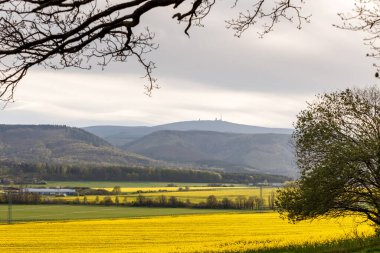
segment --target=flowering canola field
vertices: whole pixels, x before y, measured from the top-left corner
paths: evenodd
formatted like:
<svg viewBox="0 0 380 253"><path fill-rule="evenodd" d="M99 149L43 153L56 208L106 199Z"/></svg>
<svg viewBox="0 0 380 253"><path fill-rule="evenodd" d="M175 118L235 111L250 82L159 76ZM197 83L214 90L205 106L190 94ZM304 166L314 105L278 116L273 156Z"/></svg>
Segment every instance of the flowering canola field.
<svg viewBox="0 0 380 253"><path fill-rule="evenodd" d="M169 197L173 196L183 201L189 200L193 203L205 202L208 196L213 195L219 200L226 198L233 200L240 196L243 196L247 198L253 196L260 197L260 189L256 187L234 187L230 188L224 187L205 188L200 187L194 188L190 188L190 191L178 191L178 186L175 191L161 192L151 192L147 193L135 194L123 195L119 196L119 201L123 202L124 197L127 197L127 202L135 201L137 196L140 195L144 196L148 198L155 199L159 196L163 195ZM265 202L266 202L269 195L276 192L277 188L264 188L262 192L263 198ZM129 191L135 192L138 190L153 191L154 188L129 188L128 187ZM78 198L75 196L70 196L66 197L59 197L59 199L63 199L68 201L72 201ZM88 202L95 202L96 196L86 196ZM83 202L84 197L80 196L78 201ZM113 201L115 201L115 196L110 196ZM102 200L105 196L99 196L99 199ZM103 189L113 190L109 188L105 188ZM126 189L122 191L128 191Z"/></svg>
<svg viewBox="0 0 380 253"><path fill-rule="evenodd" d="M0 225L0 252L14 253L45 252L141 252L159 253L174 252L218 252L233 251L237 252L250 249L255 249L293 244L302 244L306 242L318 242L347 237L353 234L353 230L357 225L354 219L349 217L338 219L320 220L311 222L304 222L294 225L280 219L277 213L257 213L253 214L235 213L233 214L217 214L153 217L153 218L75 221L63 222L48 222L7 225ZM361 234L369 235L373 233L372 229L369 225L361 224L356 230Z"/></svg>
<svg viewBox="0 0 380 253"><path fill-rule="evenodd" d="M247 198L253 196L260 197L260 189L256 187L248 187L242 188L244 187L224 188L220 187L218 188L201 191L190 190L190 191L165 192L163 193L159 192L155 193L146 193L141 195L154 198L161 195L174 196L184 201L188 199L193 203L198 203L206 200L208 196L213 195L219 200L221 200L224 198L228 198L232 200L240 196L243 196ZM276 192L277 188L263 188L262 194L265 201L270 194Z"/></svg>
<svg viewBox="0 0 380 253"><path fill-rule="evenodd" d="M122 187L120 188L121 192L126 193L134 193L138 191L145 192L161 192L165 191L172 192L178 191L181 188L184 190L186 189L192 191L201 191L209 190L230 189L252 189L252 187L245 186L241 186L237 187L238 186L230 187L223 187L203 186L188 186L187 188L183 187L178 187L179 186L172 187L165 186L161 187ZM99 187L93 189L103 189L112 192L113 188L109 187L103 188L97 188Z"/></svg>

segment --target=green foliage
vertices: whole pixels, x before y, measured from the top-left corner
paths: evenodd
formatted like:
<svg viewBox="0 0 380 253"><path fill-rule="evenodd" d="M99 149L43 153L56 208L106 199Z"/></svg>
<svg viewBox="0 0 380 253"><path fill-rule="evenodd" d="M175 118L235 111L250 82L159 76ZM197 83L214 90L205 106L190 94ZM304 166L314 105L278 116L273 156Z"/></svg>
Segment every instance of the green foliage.
<svg viewBox="0 0 380 253"><path fill-rule="evenodd" d="M351 213L361 214L376 224L380 225L380 90L374 87L365 89L348 90L320 95L316 101L309 104L308 108L298 115L293 138L295 142L297 162L301 173L300 179L279 192L277 201L278 211L293 221L297 221L309 218L313 218L327 214L336 216Z"/></svg>
<svg viewBox="0 0 380 253"><path fill-rule="evenodd" d="M106 196L102 199L104 200L100 203L105 205L108 206L114 204L114 203L111 197L110 196Z"/></svg>
<svg viewBox="0 0 380 253"><path fill-rule="evenodd" d="M121 187L119 186L115 186L112 191L113 196L114 195L118 195L121 194Z"/></svg>
<svg viewBox="0 0 380 253"><path fill-rule="evenodd" d="M244 251L244 253L376 253L380 252L380 240L376 237L370 237L366 238L361 238L337 240L321 243L312 243L300 245L292 245L274 248L267 249L253 250Z"/></svg>
<svg viewBox="0 0 380 253"><path fill-rule="evenodd" d="M211 195L207 198L206 205L211 208L216 208L218 204L218 200L217 199L214 195Z"/></svg>
<svg viewBox="0 0 380 253"><path fill-rule="evenodd" d="M160 195L154 198L150 198L143 195L138 195L134 201L126 205L145 207L176 207L174 208L183 207L190 208L213 209L227 209L250 210L267 210L271 208L264 205L264 200L260 198L256 197L249 197L248 199L244 196L240 196L235 200L226 197L221 200L218 200L215 195L210 195L207 197L205 202L193 203L189 198L185 201L175 196L170 196Z"/></svg>
<svg viewBox="0 0 380 253"><path fill-rule="evenodd" d="M41 195L33 193L24 192L21 192L17 193L12 193L11 196L7 195L9 194L0 194L0 203L7 203L9 202L9 198L10 196L11 197L12 203L17 204L23 203L30 204L38 204L42 202L42 198Z"/></svg>
<svg viewBox="0 0 380 253"><path fill-rule="evenodd" d="M18 163L0 160L0 176L27 177L38 177L47 180L84 180L119 181L123 180L131 182L131 181L184 182L213 182L236 183L257 183L266 180L270 182L282 182L287 180L287 177L281 176L263 174L243 173L224 173L204 170L188 169L166 168L156 168L133 166L113 166L81 164L76 165L28 163ZM90 194L85 192L84 194Z"/></svg>
<svg viewBox="0 0 380 253"><path fill-rule="evenodd" d="M76 187L76 190L79 195L108 195L111 193L104 189L94 189L90 188Z"/></svg>
<svg viewBox="0 0 380 253"><path fill-rule="evenodd" d="M223 199L219 199L216 195L210 195L206 196L199 201L198 197L194 199L186 199L168 194L155 195L151 196L142 194L122 196L118 195L108 195L89 197L85 196L81 197L80 196L69 198L71 197L53 196L42 196L38 194L24 193L21 192L17 193L16 192L12 194L13 202L19 204L68 204L99 205L117 205L147 207L183 207L190 208L213 209L227 209L250 210L273 210L269 203L265 203L263 199L257 196L246 196L240 195L234 199L230 197L224 197ZM8 199L6 194L0 194L0 204L8 204ZM132 198L128 203L127 197Z"/></svg>

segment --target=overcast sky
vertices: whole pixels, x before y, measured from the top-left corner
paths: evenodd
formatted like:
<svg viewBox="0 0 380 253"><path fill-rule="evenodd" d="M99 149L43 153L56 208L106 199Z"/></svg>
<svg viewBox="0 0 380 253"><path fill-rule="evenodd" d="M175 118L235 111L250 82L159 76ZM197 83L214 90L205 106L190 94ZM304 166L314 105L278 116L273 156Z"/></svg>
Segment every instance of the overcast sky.
<svg viewBox="0 0 380 253"><path fill-rule="evenodd" d="M156 40L160 45L159 49L147 56L158 64L154 74L161 88L153 92L152 97L144 95L143 69L132 59L123 64L112 64L103 71L98 70L84 71L52 71L37 69L31 71L16 90L15 101L0 112L1 124L64 124L74 126L105 125L153 125L187 120L214 119L222 116L224 120L239 123L272 127L291 127L296 118L297 113L318 93L353 87L362 87L379 83L374 77L373 59L365 57L368 49L363 43L364 34L340 30L333 27L332 24L340 24L336 12L350 10L354 0L320 0L307 2L304 12L312 14L311 24L306 24L301 31L286 23L281 23L274 32L259 40L256 29L249 30L240 38L235 38L232 31L225 29L224 20L237 14L237 10L229 9L230 1L220 1L204 23L205 27L191 29L189 39L183 32L184 27L170 18L174 12L170 9L158 9L140 21L156 33Z"/></svg>

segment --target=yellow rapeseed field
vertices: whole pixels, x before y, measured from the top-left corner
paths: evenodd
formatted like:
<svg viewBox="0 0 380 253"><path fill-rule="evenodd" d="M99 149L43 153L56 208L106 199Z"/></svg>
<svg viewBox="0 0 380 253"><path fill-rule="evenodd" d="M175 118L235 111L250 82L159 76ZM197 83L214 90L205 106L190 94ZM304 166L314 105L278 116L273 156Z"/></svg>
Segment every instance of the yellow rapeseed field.
<svg viewBox="0 0 380 253"><path fill-rule="evenodd" d="M177 191L179 187L168 187L165 186L161 187L121 187L120 190L124 193L131 193L139 191L145 192L149 192L168 191ZM109 188L109 187L107 188L94 188L97 189L102 189L112 192L113 188Z"/></svg>
<svg viewBox="0 0 380 253"><path fill-rule="evenodd" d="M137 194L132 194L126 195L127 199L127 202L135 201L135 200L138 195L142 195L149 198L155 199L159 196L164 195L168 197L173 196L177 197L183 201L189 200L193 203L205 202L208 196L212 195L216 196L219 201L226 197L234 201L238 196L243 196L247 198L253 196L259 197L261 193L259 188L255 187L234 187L230 188L226 187L216 187L212 188L198 187L190 188L190 191L178 191L178 186L175 191L161 192L153 192ZM265 203L269 195L276 192L277 188L263 188L262 193ZM135 192L138 190L153 191L154 188L143 188L128 188L130 191ZM58 198L70 201L77 199L77 196L68 196L70 197ZM87 201L91 202L95 201L96 196L87 196ZM119 201L122 202L124 198L124 195L119 196ZM82 203L84 198L80 195L79 199ZM103 200L104 196L99 196L99 200ZM115 201L115 196L113 196L111 200Z"/></svg>
<svg viewBox="0 0 380 253"><path fill-rule="evenodd" d="M261 193L259 188L255 187L244 188L240 188L236 187L237 188L220 188L201 191L194 191L196 190L188 191L184 191L168 192L160 193L161 192L140 194L147 197L152 197L154 198L161 195L174 196L184 201L188 199L194 203L198 203L202 201L206 201L207 197L213 194L218 200L222 200L224 198L228 198L234 201L238 196L243 196L247 198L253 196L259 197ZM268 196L273 192L274 194L278 188L263 188L262 195L266 202Z"/></svg>
<svg viewBox="0 0 380 253"><path fill-rule="evenodd" d="M280 219L277 213L235 214L219 214L197 215L145 218L139 219L95 220L82 221L30 223L0 226L0 252L14 253L47 252L130 252L148 252L152 253L179 252L213 252L234 251L238 252L243 250L286 245L291 244L302 244L306 242L318 242L347 237L352 235L357 223L350 217L340 219L320 220L312 222L304 222L294 225ZM358 232L368 235L374 233L369 225L362 224L356 228Z"/></svg>
<svg viewBox="0 0 380 253"><path fill-rule="evenodd" d="M180 187L177 186L173 187L164 186L162 187L122 187L120 188L121 192L126 193L134 193L138 191L145 192L160 192L165 191L172 192L177 191L181 188L183 190L188 189L186 190L195 191L216 190L225 189L245 189L249 188L252 189L252 187L243 186L227 187L223 187L203 186L196 186ZM97 189L104 189L110 192L112 192L113 188L108 187L105 188L94 188Z"/></svg>

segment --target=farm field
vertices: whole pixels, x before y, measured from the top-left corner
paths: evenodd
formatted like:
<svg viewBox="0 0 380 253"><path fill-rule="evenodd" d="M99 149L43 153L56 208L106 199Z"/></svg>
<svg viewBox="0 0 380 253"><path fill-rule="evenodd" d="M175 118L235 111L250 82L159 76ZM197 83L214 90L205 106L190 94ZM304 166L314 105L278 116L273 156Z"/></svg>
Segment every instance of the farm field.
<svg viewBox="0 0 380 253"><path fill-rule="evenodd" d="M137 196L141 195L151 199L155 199L159 196L163 195L167 197L173 196L183 201L187 201L188 200L192 203L197 203L206 201L207 197L213 194L218 200L222 200L224 198L228 198L234 200L239 197L244 197L248 198L252 196L260 197L260 188L256 187L220 187L206 188L200 187L196 189L192 188L188 191L178 191L177 187L175 191L162 192L158 192L136 193L136 190L140 190L145 188L134 188L134 193L124 194L119 196L119 201L123 202L125 197L128 203L129 202L135 201ZM263 188L262 193L263 198L266 203L267 199L270 194L275 193L278 188ZM83 202L84 196L75 197L77 196L67 196L69 197L60 198L70 201L75 201L78 197L80 201ZM86 196L87 200L91 202L95 201L96 196ZM111 196L112 200L115 201L116 196ZM99 196L101 201L105 196Z"/></svg>
<svg viewBox="0 0 380 253"><path fill-rule="evenodd" d="M13 205L12 219L14 224L7 225L7 204L0 205L0 252L18 253L23 252L153 252L182 252L186 253L199 252L251 252L255 250L263 250L268 253L281 252L285 251L267 251L274 248L298 245L301 249L315 243L326 243L335 250L330 241L374 235L373 227L359 222L360 218L322 219L311 222L302 222L295 225L281 219L277 213L269 211L226 209L136 207L124 206L128 203L135 202L140 194L147 199L157 200L159 196L174 197L185 202L198 203L206 201L207 197L214 195L220 202L224 197L236 202L238 198L263 197L264 204L268 204L268 198L279 188L269 187L250 187L242 185L223 187L208 186L207 184L178 184L174 187L168 187L168 183L142 182L138 183L108 182L75 182L71 187L89 187L111 191L115 185L120 185L122 195L77 196L61 197L43 196L43 203L50 199L65 200L75 203L94 202L98 196L99 205L73 205L65 204ZM120 205L104 206L105 198L111 198L113 203L117 197ZM65 186L60 182L49 182L48 187ZM309 252L307 247L305 251L296 252ZM17 239L11 239L17 234Z"/></svg>
<svg viewBox="0 0 380 253"><path fill-rule="evenodd" d="M172 187L164 186L162 187L121 187L121 192L126 193L135 193L139 191L140 192L162 192L169 191L167 192L182 191L205 191L210 190L231 189L248 189L252 187L243 186L225 187L204 186L180 186ZM110 192L113 190L113 186L112 188L105 187L107 188L95 188L98 189L104 189Z"/></svg>
<svg viewBox="0 0 380 253"><path fill-rule="evenodd" d="M169 252L242 252L249 250L286 246L292 244L300 245L305 243L322 242L354 236L356 230L360 235L373 235L373 228L367 224L357 223L359 219L348 218L316 220L312 222L302 222L295 225L281 219L277 213L232 213L230 214L212 214L177 216L152 217L136 219L91 220L85 221L53 222L45 222L4 225L0 226L0 251L9 253L52 252L156 252L164 253Z"/></svg>
<svg viewBox="0 0 380 253"><path fill-rule="evenodd" d="M141 195L148 197L154 198L161 195L174 196L184 201L188 199L194 203L198 203L206 200L208 196L213 195L219 200L225 198L234 199L241 196L247 197L254 196L260 197L260 188L256 187L247 187L241 188L237 187L229 188L220 187L218 188L209 189L201 190L197 191L197 190L184 191L168 192L146 193ZM271 193L276 191L278 188L262 188L262 195L265 200Z"/></svg>
<svg viewBox="0 0 380 253"><path fill-rule="evenodd" d="M227 184L223 187L208 186L208 183L187 183L179 182L181 183L173 182L137 182L115 181L50 181L43 185L30 185L37 188L42 187L58 187L62 188L79 187L87 187L95 189L104 189L111 192L115 186L120 186L122 193L135 193L138 191L145 192L178 191L180 188L190 190L210 190L224 188L251 188L247 186L239 184ZM173 186L167 186L169 185L175 185Z"/></svg>
<svg viewBox="0 0 380 253"><path fill-rule="evenodd" d="M100 219L129 218L133 218L155 216L182 215L197 214L220 213L234 212L227 210L205 209L168 208L153 208L137 207L95 206L73 205L13 205L12 220L15 222L38 221L51 220L66 220L89 219ZM0 223L5 223L7 220L7 205L0 205Z"/></svg>

